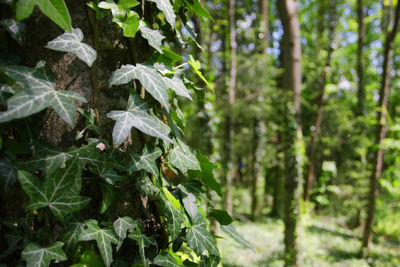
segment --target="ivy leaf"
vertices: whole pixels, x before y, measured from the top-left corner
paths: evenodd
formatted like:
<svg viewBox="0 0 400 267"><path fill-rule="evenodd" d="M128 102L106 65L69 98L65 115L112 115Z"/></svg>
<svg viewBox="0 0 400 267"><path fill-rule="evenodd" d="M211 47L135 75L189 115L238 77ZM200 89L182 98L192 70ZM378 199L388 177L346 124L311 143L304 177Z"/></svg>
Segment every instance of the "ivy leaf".
<svg viewBox="0 0 400 267"><path fill-rule="evenodd" d="M22 259L26 260L27 266L34 267L46 267L50 265L51 260L56 260L63 261L67 260L67 256L61 249L64 244L63 242L56 242L47 247L42 247L35 243L31 242L25 248L22 252Z"/></svg>
<svg viewBox="0 0 400 267"><path fill-rule="evenodd" d="M82 233L84 229L84 225L82 223L78 222L73 222L75 223L70 223L65 231L62 236L62 240L65 241L65 248L67 252L70 251L72 251L76 244L78 243L80 234Z"/></svg>
<svg viewBox="0 0 400 267"><path fill-rule="evenodd" d="M209 214L209 215L216 219L221 225L228 225L232 223L233 221L232 217L224 210L214 209L213 208Z"/></svg>
<svg viewBox="0 0 400 267"><path fill-rule="evenodd" d="M148 237L144 234L143 233L143 229L142 227L138 222L135 230L128 235L129 238L136 241L138 243L139 247L139 253L141 257L142 262L144 266L144 267L148 267L149 265L148 261L146 259L145 252L145 248L151 246L149 245L153 245L157 247L157 243L154 239L153 237Z"/></svg>
<svg viewBox="0 0 400 267"><path fill-rule="evenodd" d="M221 225L221 230L225 233L231 237L240 245L245 248L248 248L254 251L254 249L253 245L243 238L236 230L233 225L234 224L230 224L228 225Z"/></svg>
<svg viewBox="0 0 400 267"><path fill-rule="evenodd" d="M156 49L158 52L163 53L163 50L161 49L162 41L165 37L157 30L153 30L147 27L145 23L142 21L140 21L139 27L142 37L148 41L149 45Z"/></svg>
<svg viewBox="0 0 400 267"><path fill-rule="evenodd" d="M132 159L128 169L129 172L136 172L140 170L144 170L147 172L151 173L156 177L158 177L159 173L159 171L155 162L162 154L162 152L160 148L151 146L146 144L142 152L142 156L135 153L131 153L131 155Z"/></svg>
<svg viewBox="0 0 400 267"><path fill-rule="evenodd" d="M83 165L75 156L65 169L59 169L46 177L46 180L43 182L28 172L23 171L19 171L18 176L22 187L30 198L30 202L27 206L28 209L36 209L48 206L53 213L57 218L62 219L65 215L79 210L89 203L90 198L78 196L81 186L81 177L80 177Z"/></svg>
<svg viewBox="0 0 400 267"><path fill-rule="evenodd" d="M70 32L72 31L71 20L67 7L65 4L64 0L18 0L16 7L16 16L18 20L22 20L29 17L32 12L35 5L38 5L42 12L54 22L58 25L63 29Z"/></svg>
<svg viewBox="0 0 400 267"><path fill-rule="evenodd" d="M173 28L175 28L176 24L176 16L174 12L173 7L169 0L147 0L156 3L157 8L162 11L165 15L166 19L168 22L172 27Z"/></svg>
<svg viewBox="0 0 400 267"><path fill-rule="evenodd" d="M23 46L25 39L25 24L17 21L14 19L5 19L0 21L0 25L3 25L8 32L10 33L11 37L17 41L19 45Z"/></svg>
<svg viewBox="0 0 400 267"><path fill-rule="evenodd" d="M193 178L200 177L201 177L204 183L210 188L215 191L218 195L222 197L222 191L221 186L218 181L214 178L213 171L214 168L216 168L216 165L210 161L207 157L202 155L199 152L196 156L196 157L200 165L201 171L195 170L189 170L188 173L189 177Z"/></svg>
<svg viewBox="0 0 400 267"><path fill-rule="evenodd" d="M5 192L10 187L15 184L15 183L17 179L17 170L10 158L6 156L3 156L0 160L0 172L1 184L3 185Z"/></svg>
<svg viewBox="0 0 400 267"><path fill-rule="evenodd" d="M120 69L114 71L109 81L109 86L115 85L119 85L128 83L134 79L138 79L145 89L147 91L169 111L169 100L167 91L168 87L165 82L163 77L157 70L154 66L148 66L140 64L135 65L137 66L129 65L122 65Z"/></svg>
<svg viewBox="0 0 400 267"><path fill-rule="evenodd" d="M126 216L118 219L113 223L114 229L116 233L119 238L118 242L117 251L119 250L122 245L123 242L127 235L127 232L131 232L135 230L136 228L136 224L134 220L131 218Z"/></svg>
<svg viewBox="0 0 400 267"><path fill-rule="evenodd" d="M202 215L198 214L192 225L187 232L187 242L188 246L194 250L198 256L201 256L204 250L206 250L211 254L209 255L214 255L219 256L219 252L214 238L208 230L207 230L205 221Z"/></svg>
<svg viewBox="0 0 400 267"><path fill-rule="evenodd" d="M55 90L56 85L53 76L43 68L30 68L22 66L7 66L1 68L5 74L18 81L24 84L25 88L8 99L8 110L4 112L0 112L0 122L4 122L29 116L42 110L50 106L52 106L55 111L65 122L71 126L74 125L76 109L75 106L74 101L78 101L86 103L86 99L74 92L70 91L59 91Z"/></svg>
<svg viewBox="0 0 400 267"><path fill-rule="evenodd" d="M200 170L200 166L198 160L197 160L195 155L190 151L188 146L179 140L178 143L170 152L168 158L171 163L176 167L182 171L182 173L186 173L189 170Z"/></svg>
<svg viewBox="0 0 400 267"><path fill-rule="evenodd" d="M1 260L7 257L16 251L19 247L18 243L22 240L22 237L20 235L12 233L5 233L4 236L7 241L7 249L0 254L0 260Z"/></svg>
<svg viewBox="0 0 400 267"><path fill-rule="evenodd" d="M158 138L160 138L169 142L173 142L168 136L170 131L169 127L163 123L159 120L151 116L147 112L149 106L134 92L129 98L128 102L128 106L126 111L112 111L107 114L107 117L117 121L115 125L112 133L113 137L114 146L119 146L128 136L130 132L132 127L134 127L146 134Z"/></svg>
<svg viewBox="0 0 400 267"><path fill-rule="evenodd" d="M202 262L200 263L200 267L218 267L218 266L220 262L220 257L218 256L213 255L207 256L203 255L202 258Z"/></svg>
<svg viewBox="0 0 400 267"><path fill-rule="evenodd" d="M182 79L177 76L177 74L176 72L173 78L164 77L167 87L175 91L176 94L180 96L185 97L193 101L188 89L186 87L182 80Z"/></svg>
<svg viewBox="0 0 400 267"><path fill-rule="evenodd" d="M194 59L192 55L189 55L189 59L188 64L192 67L195 72L203 81L207 86L208 88L214 92L214 88L213 87L202 74L200 70L201 70L201 66L199 61Z"/></svg>
<svg viewBox="0 0 400 267"><path fill-rule="evenodd" d="M47 48L57 51L70 52L76 55L80 59L86 63L90 68L96 59L97 55L96 51L88 45L82 42L84 36L82 32L79 28L74 28L71 33L67 32L59 36L55 39L47 43Z"/></svg>
<svg viewBox="0 0 400 267"><path fill-rule="evenodd" d="M173 241L179 234L181 229L181 225L184 221L184 217L181 211L182 210L177 209L165 196L160 196L161 202L161 207L162 213L166 214L167 216L167 227Z"/></svg>
<svg viewBox="0 0 400 267"><path fill-rule="evenodd" d="M154 258L153 263L159 266L166 267L174 267L181 266L184 264L178 264L174 257L169 253L163 251Z"/></svg>
<svg viewBox="0 0 400 267"><path fill-rule="evenodd" d="M192 219L194 221L197 216L198 212L198 208L196 204L196 199L195 195L189 192L182 192L183 196L182 197L182 201L186 210ZM183 188L185 187L181 187L181 189Z"/></svg>
<svg viewBox="0 0 400 267"><path fill-rule="evenodd" d="M79 238L80 241L86 241L95 240L99 249L101 255L106 266L110 266L113 260L112 251L112 244L118 244L118 240L113 230L109 229L101 229L98 225L97 220L90 220L85 223L86 228L81 234Z"/></svg>

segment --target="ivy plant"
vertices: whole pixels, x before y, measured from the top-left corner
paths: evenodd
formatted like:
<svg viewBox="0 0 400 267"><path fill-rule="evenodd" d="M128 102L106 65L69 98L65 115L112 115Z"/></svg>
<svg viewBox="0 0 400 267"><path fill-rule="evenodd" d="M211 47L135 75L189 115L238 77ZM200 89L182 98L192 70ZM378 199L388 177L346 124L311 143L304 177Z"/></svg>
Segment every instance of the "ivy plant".
<svg viewBox="0 0 400 267"><path fill-rule="evenodd" d="M199 45L191 40L182 40L181 31L187 28L191 17L196 15L203 19L213 19L199 1L144 0L140 3L134 0L120 0L116 3L109 0L86 3L95 25L109 19L134 50L136 41L145 47L141 60L136 59L114 70L107 79L109 88L101 87L102 91L119 87L126 91L125 108L99 112L98 101L89 101L81 94L60 86L54 74L43 59L33 68L2 55L0 62L0 168L0 176L5 206L13 206L8 195L17 192L20 200L17 204L18 215L1 219L0 233L7 246L0 256L0 263L44 267L55 263L67 266L217 266L221 259L215 237L210 230L209 217L221 224L222 230L244 246L251 248L251 244L242 238L232 226L232 219L225 211L208 208L207 190L213 190L221 197L221 187L212 174L216 166L205 156L185 144L183 132L184 121L179 110L179 100L191 101L197 93L192 82L185 77L187 70L182 67L188 65L206 88L213 88L201 74L200 63L191 56L182 56L172 51L185 41ZM32 17L41 16L39 10L65 32L52 40L46 40L46 49L73 55L85 63L93 74L96 70L96 61L101 55L94 45L87 43L82 30L74 26L65 0L19 0L5 2L0 5L8 5L9 17L0 23L5 31L23 48L28 23L33 23ZM57 146L39 134L46 116L53 111L68 125L69 131L77 132L72 144ZM98 90L93 90L94 98L98 98ZM108 127L100 122L108 119Z"/></svg>

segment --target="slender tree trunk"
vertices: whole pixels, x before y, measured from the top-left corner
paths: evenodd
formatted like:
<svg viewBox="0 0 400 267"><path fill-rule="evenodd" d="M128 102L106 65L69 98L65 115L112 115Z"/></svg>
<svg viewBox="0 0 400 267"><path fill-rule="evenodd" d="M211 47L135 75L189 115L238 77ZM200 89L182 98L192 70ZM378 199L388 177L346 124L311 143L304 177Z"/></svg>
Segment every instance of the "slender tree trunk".
<svg viewBox="0 0 400 267"><path fill-rule="evenodd" d="M365 88L364 70L363 53L365 35L364 14L364 9L363 0L357 0L357 10L358 30L358 34L357 57L357 65L358 87L358 98L356 114L358 116L364 115Z"/></svg>
<svg viewBox="0 0 400 267"><path fill-rule="evenodd" d="M253 134L252 147L251 154L252 152L251 161L251 174L252 178L251 189L251 220L255 220L258 213L258 203L257 188L258 176L257 155L257 151L259 143L259 121L256 117L253 121Z"/></svg>
<svg viewBox="0 0 400 267"><path fill-rule="evenodd" d="M396 7L394 24L392 29L388 34L385 42L384 53L383 70L380 91L380 95L377 116L377 125L375 141L375 145L377 149L374 155L374 163L372 172L370 178L370 189L368 201L367 219L366 220L362 245L363 255L368 257L370 243L372 236L372 231L376 202L376 198L378 194L378 183L382 173L383 157L383 151L381 147L383 141L386 135L387 111L390 88L392 64L394 40L398 30L399 25L400 7L400 0Z"/></svg>
<svg viewBox="0 0 400 267"><path fill-rule="evenodd" d="M283 27L284 32L283 37L283 61L284 73L283 88L292 92L292 99L287 106L287 111L285 119L284 141L285 147L285 187L286 191L285 200L285 215L284 219L285 227L285 235L284 239L285 247L285 266L298 266L297 232L299 216L299 205L302 182L302 137L300 109L301 81L301 53L300 28L297 10L297 3L293 0L278 0L278 5L279 13Z"/></svg>
<svg viewBox="0 0 400 267"><path fill-rule="evenodd" d="M263 36L263 42L262 40L263 47L262 47L264 51L268 46L269 40L269 1L267 0L259 0L259 4L261 11L262 18Z"/></svg>
<svg viewBox="0 0 400 267"><path fill-rule="evenodd" d="M322 121L323 109L324 101L325 89L327 82L327 75L330 67L332 55L334 50L333 46L335 37L335 30L337 22L336 0L331 1L331 18L329 22L328 42L326 50L327 50L327 56L326 61L321 74L318 85L320 89L317 99L317 114L312 134L309 152L309 159L308 174L305 187L304 198L305 202L309 200L310 193L314 179L315 173L316 153L320 130Z"/></svg>
<svg viewBox="0 0 400 267"><path fill-rule="evenodd" d="M229 21L230 43L230 57L231 61L230 68L229 93L229 107L230 111L228 115L229 123L229 140L231 148L229 158L229 162L228 166L231 170L230 174L228 174L226 186L225 206L228 213L232 215L232 183L234 171L233 172L234 153L233 149L234 129L234 125L233 106L235 102L236 83L237 67L237 50L235 24L235 0L229 0Z"/></svg>

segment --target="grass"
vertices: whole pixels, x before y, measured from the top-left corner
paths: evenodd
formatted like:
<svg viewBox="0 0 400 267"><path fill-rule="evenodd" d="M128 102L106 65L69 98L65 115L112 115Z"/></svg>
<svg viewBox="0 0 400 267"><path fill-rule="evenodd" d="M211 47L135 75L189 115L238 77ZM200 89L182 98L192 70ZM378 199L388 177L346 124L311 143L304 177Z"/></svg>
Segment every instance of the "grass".
<svg viewBox="0 0 400 267"><path fill-rule="evenodd" d="M392 243L381 238L376 239L371 247L370 258L366 259L361 259L358 257L361 244L359 232L353 232L342 227L338 223L337 219L326 217L309 217L303 219L302 226L302 230L299 234L300 258L304 266L310 267L314 266L323 267L360 267L369 266L396 267L400 266L400 244ZM255 248L254 252L248 249L243 249L230 238L219 239L218 244L221 252L223 265L225 267L232 267L269 266L274 267L283 266L283 232L284 226L281 220L268 218L260 223L254 223L248 222L235 224L237 231L253 244Z"/></svg>

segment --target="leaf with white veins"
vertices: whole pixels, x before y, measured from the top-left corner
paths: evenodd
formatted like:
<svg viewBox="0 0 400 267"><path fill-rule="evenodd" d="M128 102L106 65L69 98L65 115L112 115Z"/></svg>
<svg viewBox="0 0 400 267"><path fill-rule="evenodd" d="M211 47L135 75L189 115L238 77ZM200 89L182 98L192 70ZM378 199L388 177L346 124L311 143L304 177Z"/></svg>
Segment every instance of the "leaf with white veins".
<svg viewBox="0 0 400 267"><path fill-rule="evenodd" d="M137 66L129 65L122 65L120 69L114 71L109 81L109 86L115 85L119 85L128 83L134 79L138 79L146 91L165 107L168 112L169 110L169 106L168 87L165 82L164 78L157 70L154 66L148 66L140 64L135 65Z"/></svg>
<svg viewBox="0 0 400 267"><path fill-rule="evenodd" d="M125 111L112 111L107 114L107 117L116 120L112 134L114 146L119 146L128 136L130 132L132 127L136 128L146 134L154 137L159 138L172 143L172 140L168 136L170 130L168 126L159 120L154 117L149 115L147 111L150 107L134 92L129 98L127 110Z"/></svg>
<svg viewBox="0 0 400 267"><path fill-rule="evenodd" d="M119 250L122 245L123 242L127 235L127 233L134 231L137 228L136 223L132 218L125 216L126 217L119 218L113 223L114 229L116 233L119 238L118 242L117 251Z"/></svg>
<svg viewBox="0 0 400 267"><path fill-rule="evenodd" d="M170 162L184 173L185 173L189 170L200 170L200 166L198 161L195 155L190 151L188 146L182 142L178 140L178 144L170 151L168 158Z"/></svg>
<svg viewBox="0 0 400 267"><path fill-rule="evenodd" d="M156 50L162 54L163 52L161 48L162 42L162 41L165 37L157 30L153 30L147 27L145 23L142 21L140 21L139 28L140 31L143 38L144 38L148 41L149 45L156 49Z"/></svg>
<svg viewBox="0 0 400 267"><path fill-rule="evenodd" d="M175 23L176 17L176 16L174 12L173 7L169 0L147 0L156 3L157 8L164 12L166 19L168 22L172 27L173 28L175 28L176 22Z"/></svg>
<svg viewBox="0 0 400 267"><path fill-rule="evenodd" d="M55 90L56 86L53 75L43 68L30 68L23 66L7 66L1 68L5 74L18 81L24 85L24 89L7 100L8 107L7 111L0 112L0 123L29 116L51 106L55 111L65 122L71 126L74 126L76 111L74 101L78 101L86 103L86 99L74 92L70 91L59 91Z"/></svg>
<svg viewBox="0 0 400 267"><path fill-rule="evenodd" d="M135 153L131 153L131 155L132 159L128 169L129 172L136 172L140 170L144 170L148 172L153 174L154 176L158 177L159 173L159 171L155 161L161 156L162 152L160 148L151 146L146 144L142 152L142 156Z"/></svg>
<svg viewBox="0 0 400 267"><path fill-rule="evenodd" d="M22 252L22 259L26 260L27 266L32 267L46 267L50 265L51 260L56 260L63 261L67 260L67 256L61 249L64 244L63 242L56 242L47 247L42 247L35 243L31 242L26 246Z"/></svg>
<svg viewBox="0 0 400 267"><path fill-rule="evenodd" d="M205 221L202 215L198 214L192 225L187 232L187 242L188 246L194 250L198 256L201 256L204 250L206 250L212 255L219 256L219 252L214 238L208 230L207 230Z"/></svg>
<svg viewBox="0 0 400 267"><path fill-rule="evenodd" d="M80 241L86 241L95 240L99 249L101 255L106 266L110 266L113 260L112 249L112 244L118 244L118 240L117 237L112 229L103 229L99 227L97 221L93 220L88 220L85 224L87 228L82 232L79 238Z"/></svg>
<svg viewBox="0 0 400 267"><path fill-rule="evenodd" d="M73 53L78 56L78 58L85 62L90 68L96 59L97 55L96 51L88 45L82 42L83 38L83 32L78 28L74 28L71 33L67 32L59 36L55 39L47 43L47 48L57 51L69 52Z"/></svg>

